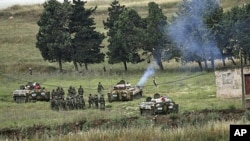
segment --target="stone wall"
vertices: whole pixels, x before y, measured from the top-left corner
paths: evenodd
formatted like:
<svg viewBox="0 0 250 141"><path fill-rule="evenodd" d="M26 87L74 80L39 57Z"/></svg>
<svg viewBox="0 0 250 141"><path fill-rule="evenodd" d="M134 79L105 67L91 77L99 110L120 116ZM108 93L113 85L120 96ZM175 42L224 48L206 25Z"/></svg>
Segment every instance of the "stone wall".
<svg viewBox="0 0 250 141"><path fill-rule="evenodd" d="M227 98L242 97L242 85L241 74L241 70L240 68L236 68L234 69L221 70L217 70L215 71L216 83L216 96L219 97ZM248 67L243 69L243 74L250 74L250 68Z"/></svg>

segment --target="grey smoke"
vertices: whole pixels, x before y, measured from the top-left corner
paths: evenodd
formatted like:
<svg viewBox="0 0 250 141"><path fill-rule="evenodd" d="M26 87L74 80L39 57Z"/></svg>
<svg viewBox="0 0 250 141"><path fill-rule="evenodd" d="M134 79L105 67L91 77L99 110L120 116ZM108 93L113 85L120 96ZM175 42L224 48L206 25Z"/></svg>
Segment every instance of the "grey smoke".
<svg viewBox="0 0 250 141"><path fill-rule="evenodd" d="M216 55L221 54L219 50L212 34L209 34L209 30L208 30L203 22L203 18L204 14L211 14L207 11L213 12L213 10L219 6L219 1L217 0L210 0L208 5L208 1L204 0L184 0L183 2L184 8L185 6L188 10L182 13L175 20L169 27L168 30L168 34L177 47L181 50L184 56L187 55L196 55L200 57L205 59L209 59L211 51L214 55ZM205 39L203 38L206 37Z"/></svg>

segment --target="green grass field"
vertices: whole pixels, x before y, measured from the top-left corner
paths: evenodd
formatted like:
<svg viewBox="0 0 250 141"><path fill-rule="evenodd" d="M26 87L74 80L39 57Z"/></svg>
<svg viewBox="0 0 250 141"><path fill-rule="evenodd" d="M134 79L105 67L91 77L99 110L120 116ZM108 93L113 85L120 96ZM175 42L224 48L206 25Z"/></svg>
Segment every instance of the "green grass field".
<svg viewBox="0 0 250 141"><path fill-rule="evenodd" d="M104 112L96 109L89 109L82 111L77 110L69 111L52 111L48 102L41 102L22 104L15 103L12 98L12 92L29 81L33 81L38 82L49 90L55 89L59 86L64 88L66 92L69 86L77 88L82 85L85 91L84 96L86 102L88 93L97 93L97 83L101 81L105 89L105 94L111 89L114 84L123 79L136 86L149 64L145 63L137 64L128 64L128 71L125 72L122 64L109 65L108 63L89 65L89 71L80 68L80 72L75 72L72 63L63 63L64 73L57 72L58 64L44 61L35 45L38 28L36 23L42 10L42 5L24 6L17 5L0 11L0 103L0 130L8 128L12 129L19 128L23 129L35 125L40 125L53 126L83 120L92 121L100 119L115 119L123 117L137 116L140 117L138 106L140 102L144 101L146 97L151 96L156 92L169 97L180 105L180 113L191 111L206 109L220 109L241 108L241 99L222 99L216 98L216 89L214 72L199 72L197 64L191 64L181 65L173 61L168 62L164 62L165 71L156 70L155 77L159 85L157 88L153 85L152 78L148 79L143 88L144 93L142 98L127 102L107 103L108 110ZM116 139L119 135L120 141L131 140L164 140L164 138L169 138L169 140L190 140L193 138L198 141L205 135L205 140L228 140L229 129L228 125L231 123L237 123L243 121L221 122L216 121L200 127L199 133L194 126L173 130L169 130L166 134L159 129L143 127L143 132L136 128L116 130L112 129L104 130L90 130L80 133L75 136L69 135L52 137L51 140L111 140ZM94 16L97 24L97 30L101 32L106 32L103 28L102 21L106 20L107 12L107 8L111 1L102 1L99 0L87 3L87 7L99 6ZM147 16L147 0L134 1L130 0L122 0L120 3L137 10L143 16ZM176 6L181 0L155 0L161 7L166 15L170 17L176 10ZM222 5L227 11L231 6L240 5L250 0L237 2L234 0L221 0ZM33 75L28 74L28 67L33 67ZM107 73L102 70L103 64L107 69ZM42 140L49 140L45 135ZM11 20L7 19L11 16L15 17ZM102 44L107 45L106 40ZM210 138L210 134L215 136Z"/></svg>

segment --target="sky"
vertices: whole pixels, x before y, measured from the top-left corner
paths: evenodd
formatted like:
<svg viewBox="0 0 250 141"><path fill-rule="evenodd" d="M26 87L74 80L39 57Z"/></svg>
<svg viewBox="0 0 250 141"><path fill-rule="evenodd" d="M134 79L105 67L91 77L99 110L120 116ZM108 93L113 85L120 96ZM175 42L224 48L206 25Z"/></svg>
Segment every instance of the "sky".
<svg viewBox="0 0 250 141"><path fill-rule="evenodd" d="M16 4L20 5L24 5L37 4L41 4L45 2L47 0L0 0L0 9L4 9L13 5L17 5ZM59 0L57 1L63 2L63 0Z"/></svg>

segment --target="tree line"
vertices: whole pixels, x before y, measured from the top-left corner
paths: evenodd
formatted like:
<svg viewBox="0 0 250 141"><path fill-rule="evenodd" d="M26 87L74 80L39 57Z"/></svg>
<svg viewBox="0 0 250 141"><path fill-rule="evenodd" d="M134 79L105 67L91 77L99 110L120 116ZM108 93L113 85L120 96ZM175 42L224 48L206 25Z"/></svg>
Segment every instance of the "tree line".
<svg viewBox="0 0 250 141"><path fill-rule="evenodd" d="M249 64L250 60L250 23L250 4L246 4L242 6L237 6L225 12L217 0L206 1L200 0L184 1L178 5L178 11L170 18L164 15L161 8L156 2L148 2L148 17L142 18L137 11L120 4L118 0L113 0L108 8L108 17L103 23L104 27L107 31L106 35L95 30L95 25L93 13L96 11L97 7L85 8L86 1L74 0L71 2L65 0L61 3L56 0L48 0L43 5L44 9L37 23L39 28L36 38L37 39L36 46L39 49L44 60L52 62L58 62L60 71L62 71L62 62L73 62L75 68L78 72L78 66L84 65L86 70L88 70L88 64L101 63L108 57L108 64L123 63L125 71L127 71L127 63L139 63L145 61L150 62L152 57L161 70L165 70L161 61L174 59L183 63L192 62L198 63L201 70L213 68L215 59L221 59L226 66L225 59L230 59L236 65L234 58L239 58L241 54L245 64ZM107 48L108 50L105 54L100 50L105 47L100 45L106 37L108 42ZM210 60L212 66L207 66Z"/></svg>

